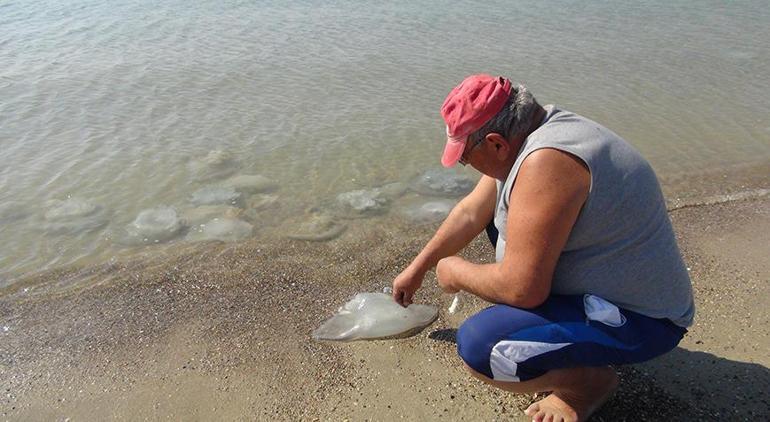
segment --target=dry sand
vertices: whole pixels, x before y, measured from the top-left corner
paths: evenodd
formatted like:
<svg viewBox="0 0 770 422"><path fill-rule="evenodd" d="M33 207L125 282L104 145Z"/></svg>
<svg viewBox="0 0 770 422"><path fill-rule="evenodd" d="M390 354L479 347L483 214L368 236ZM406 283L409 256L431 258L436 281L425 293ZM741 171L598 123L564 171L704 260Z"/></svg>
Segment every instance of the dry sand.
<svg viewBox="0 0 770 422"><path fill-rule="evenodd" d="M458 315L445 312L452 298L441 294L431 273L419 294L419 301L440 306L440 319L418 335L407 339L339 344L311 342L309 333L355 292L381 290L408 263L431 234L432 229L395 226L371 230L353 227L343 237L323 244L288 240L174 247L168 253L83 269L59 270L27 279L0 295L0 414L6 420L400 420L526 420L521 411L536 397L504 393L488 387L464 374L455 351L454 331L465 318L485 305L480 301L468 298ZM696 322L677 350L649 363L619 368L622 379L620 392L595 415L594 420L770 420L770 335L767 329L770 318L770 196L762 195L737 201L680 208L670 213L693 279L697 309ZM463 253L477 261L490 260L494 251L481 238ZM745 189L770 188L765 172Z"/></svg>

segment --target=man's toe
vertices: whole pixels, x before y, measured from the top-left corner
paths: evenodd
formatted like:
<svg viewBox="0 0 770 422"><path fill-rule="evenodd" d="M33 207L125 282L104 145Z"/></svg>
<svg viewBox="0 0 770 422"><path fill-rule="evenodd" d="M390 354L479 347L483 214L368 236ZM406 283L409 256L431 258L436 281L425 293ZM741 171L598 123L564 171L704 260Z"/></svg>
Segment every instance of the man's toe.
<svg viewBox="0 0 770 422"><path fill-rule="evenodd" d="M537 402L532 404L523 412L528 416L533 416L539 409L539 403Z"/></svg>

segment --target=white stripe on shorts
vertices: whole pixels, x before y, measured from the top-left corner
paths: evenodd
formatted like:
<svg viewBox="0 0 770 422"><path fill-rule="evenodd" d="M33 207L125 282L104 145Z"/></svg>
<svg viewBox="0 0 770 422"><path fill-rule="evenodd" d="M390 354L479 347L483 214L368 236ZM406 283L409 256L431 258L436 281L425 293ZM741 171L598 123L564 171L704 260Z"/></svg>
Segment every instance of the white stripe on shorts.
<svg viewBox="0 0 770 422"><path fill-rule="evenodd" d="M493 347L490 357L490 365L494 380L519 382L520 380L517 374L517 367L518 363L523 362L535 356L559 349L574 343L548 343L529 341L504 340L499 342Z"/></svg>

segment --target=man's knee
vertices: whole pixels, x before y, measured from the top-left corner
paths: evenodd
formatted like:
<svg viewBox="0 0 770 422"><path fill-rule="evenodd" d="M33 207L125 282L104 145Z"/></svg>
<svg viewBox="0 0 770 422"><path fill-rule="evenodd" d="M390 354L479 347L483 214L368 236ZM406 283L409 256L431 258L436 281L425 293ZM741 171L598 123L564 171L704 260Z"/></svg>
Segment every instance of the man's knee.
<svg viewBox="0 0 770 422"><path fill-rule="evenodd" d="M492 379L492 375L489 361L491 350L494 345L483 334L479 329L474 322L474 317L471 317L459 327L457 335L457 348L458 354L466 366L477 373Z"/></svg>
<svg viewBox="0 0 770 422"><path fill-rule="evenodd" d="M529 310L525 310L503 305L493 305L468 318L460 327L457 334L457 344L458 354L469 367L486 377L493 378L490 362L493 347L506 337L518 331L547 323L543 318Z"/></svg>

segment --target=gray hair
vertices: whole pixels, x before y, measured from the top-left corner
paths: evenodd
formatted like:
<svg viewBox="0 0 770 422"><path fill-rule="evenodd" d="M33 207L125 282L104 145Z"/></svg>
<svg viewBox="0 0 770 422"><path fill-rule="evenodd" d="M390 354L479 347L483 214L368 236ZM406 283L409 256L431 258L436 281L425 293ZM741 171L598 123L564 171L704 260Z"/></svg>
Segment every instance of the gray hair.
<svg viewBox="0 0 770 422"><path fill-rule="evenodd" d="M473 143L478 142L490 133L497 133L503 136L507 140L525 133L531 126L538 104L533 96L523 84L512 85L510 95L501 111L499 112L479 129L471 134L468 139L468 143Z"/></svg>

